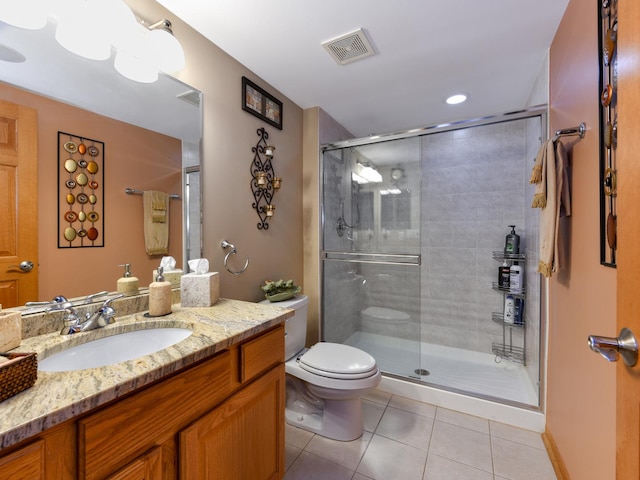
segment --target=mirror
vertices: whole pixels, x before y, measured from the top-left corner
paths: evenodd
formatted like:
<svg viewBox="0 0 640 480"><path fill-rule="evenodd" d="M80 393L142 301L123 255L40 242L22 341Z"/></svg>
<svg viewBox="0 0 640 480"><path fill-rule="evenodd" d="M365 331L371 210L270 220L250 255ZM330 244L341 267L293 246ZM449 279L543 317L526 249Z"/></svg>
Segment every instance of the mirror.
<svg viewBox="0 0 640 480"><path fill-rule="evenodd" d="M63 48L54 40L55 26L51 21L41 30L24 30L0 22L0 65L1 69L0 100L13 101L7 90L14 87L39 96L52 105L59 103L66 108L82 109L105 118L111 126L89 125L94 136L79 130L70 133L100 140L101 131L122 131L122 137L112 137L105 144L105 171L111 176L105 179L105 222L111 218L112 226L105 224L105 248L73 248L57 249L57 243L48 238L45 245L39 245L40 259L40 298L32 300L51 300L54 296L81 297L103 290L113 291L123 270L118 264L131 263L133 274L139 278L141 287L147 286L162 255L147 256L144 245L136 246L135 254L120 259L115 255L103 256L108 246L115 248L119 242L129 247L128 236L143 228L142 197L125 194L123 185L138 190L155 190L155 179L177 178L176 191L167 192L181 197L171 209L170 229L180 248L174 256L178 267L186 266L187 250L192 258L200 257L199 220L200 201L199 184L200 146L202 134L201 92L172 77L161 74L159 80L152 84L137 83L118 75L113 66L113 60L93 61L74 55ZM43 172L39 170L39 244L58 217L57 209L47 210L42 202L56 203L57 198L51 198L51 186L42 181ZM154 138L152 132L177 140L178 169L174 171L164 163L164 156L154 153L153 146L144 143L143 138ZM114 167L117 148L135 150L141 166ZM49 163L58 161L56 151L47 150L39 131L39 162L45 155ZM60 257L62 263L52 268L42 260L44 248L55 250L50 256ZM65 132L66 116L48 113L55 129ZM71 279L91 279L94 283L89 285L81 280L79 288L66 288ZM197 188L192 191L185 190L187 176ZM197 239L187 237L186 231L196 232ZM188 228L187 218L198 222ZM41 194L47 186L50 191L45 197ZM42 287L53 283L54 290ZM131 220L135 227L125 227ZM132 125L132 133L124 133ZM123 122L114 126L113 121Z"/></svg>

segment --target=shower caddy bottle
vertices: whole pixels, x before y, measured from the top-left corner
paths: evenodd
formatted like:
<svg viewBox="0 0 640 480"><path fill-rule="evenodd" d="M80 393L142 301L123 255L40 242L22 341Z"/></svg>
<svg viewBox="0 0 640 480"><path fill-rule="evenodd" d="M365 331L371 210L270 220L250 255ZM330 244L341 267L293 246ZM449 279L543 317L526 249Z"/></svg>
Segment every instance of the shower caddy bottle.
<svg viewBox="0 0 640 480"><path fill-rule="evenodd" d="M508 255L515 255L519 254L520 236L516 233L515 229L516 225L509 225L511 232L506 236L505 240L505 244L504 253Z"/></svg>

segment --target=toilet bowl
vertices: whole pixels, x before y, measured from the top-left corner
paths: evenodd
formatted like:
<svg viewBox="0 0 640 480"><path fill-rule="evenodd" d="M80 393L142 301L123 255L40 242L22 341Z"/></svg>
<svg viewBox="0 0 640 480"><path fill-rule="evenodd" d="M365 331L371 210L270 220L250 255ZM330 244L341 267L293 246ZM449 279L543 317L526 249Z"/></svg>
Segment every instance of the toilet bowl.
<svg viewBox="0 0 640 480"><path fill-rule="evenodd" d="M369 306L360 312L361 324L360 331L374 334L395 336L400 331L408 331L411 318L407 313L385 307Z"/></svg>
<svg viewBox="0 0 640 480"><path fill-rule="evenodd" d="M349 441L361 437L363 430L361 396L377 387L381 379L381 373L374 358L367 353L351 346L327 342L320 342L309 348L304 348L306 335L308 300L307 296L299 296L291 300L277 303L271 305L294 309L295 315L285 322L285 371L287 375L286 388L287 397L285 415L287 423L335 440Z"/></svg>

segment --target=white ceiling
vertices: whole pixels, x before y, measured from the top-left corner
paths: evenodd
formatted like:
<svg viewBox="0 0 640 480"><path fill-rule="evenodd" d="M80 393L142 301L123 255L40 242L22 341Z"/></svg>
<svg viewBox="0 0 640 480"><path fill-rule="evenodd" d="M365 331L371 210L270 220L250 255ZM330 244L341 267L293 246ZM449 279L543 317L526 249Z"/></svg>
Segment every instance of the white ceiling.
<svg viewBox="0 0 640 480"><path fill-rule="evenodd" d="M520 109L526 106L532 88L569 0L215 0L156 0L301 107L320 106L357 137L404 130ZM320 44L360 28L364 29L377 54L344 66L337 65ZM463 105L449 106L444 103L445 96L462 91L471 95ZM282 120L286 128L286 109Z"/></svg>

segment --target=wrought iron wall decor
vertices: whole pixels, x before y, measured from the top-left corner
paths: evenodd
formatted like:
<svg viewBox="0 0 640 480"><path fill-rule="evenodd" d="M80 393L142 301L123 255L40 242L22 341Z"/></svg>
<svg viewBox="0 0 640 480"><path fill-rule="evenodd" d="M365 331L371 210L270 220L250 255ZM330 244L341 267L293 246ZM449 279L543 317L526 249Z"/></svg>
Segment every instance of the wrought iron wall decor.
<svg viewBox="0 0 640 480"><path fill-rule="evenodd" d="M99 141L63 132L58 132L58 248L99 247L104 247L104 143Z"/></svg>
<svg viewBox="0 0 640 480"><path fill-rule="evenodd" d="M617 19L618 5L618 0L598 0L599 20L600 96L600 260L602 265L616 267L616 251L617 213L616 208L617 186L616 152L617 142L617 60L617 35L618 23Z"/></svg>
<svg viewBox="0 0 640 480"><path fill-rule="evenodd" d="M273 169L272 162L275 150L275 147L267 143L269 135L264 128L259 128L256 133L260 138L252 150L254 154L253 160L251 164L251 177L250 186L254 199L252 206L256 211L260 220L256 227L260 230L265 230L269 228L268 222L275 214L275 207L273 200L275 193L281 188L282 178L276 177Z"/></svg>

